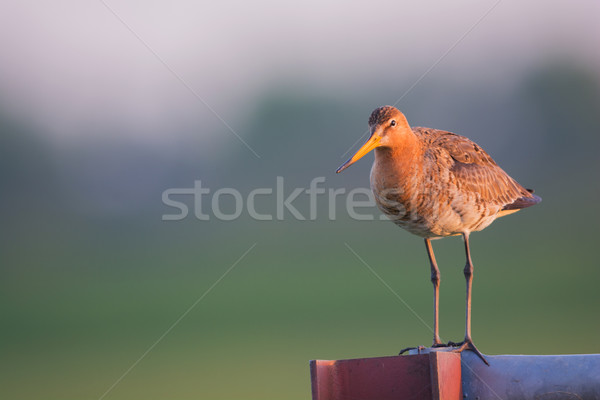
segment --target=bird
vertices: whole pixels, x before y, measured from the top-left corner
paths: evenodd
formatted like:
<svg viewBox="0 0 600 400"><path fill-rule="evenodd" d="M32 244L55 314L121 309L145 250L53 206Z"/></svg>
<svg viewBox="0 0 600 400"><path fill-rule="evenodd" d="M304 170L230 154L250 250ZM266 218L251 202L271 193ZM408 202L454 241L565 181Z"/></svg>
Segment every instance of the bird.
<svg viewBox="0 0 600 400"><path fill-rule="evenodd" d="M424 238L425 245L429 261L434 292L434 304L433 347L450 347L457 352L471 350L489 366L488 362L473 342L471 332L471 299L474 268L469 243L470 234L485 229L496 219L540 203L542 199L531 190L523 187L507 174L481 147L466 137L447 131L423 127L411 127L403 113L393 106L381 106L372 112L368 122L370 136L357 152L339 167L335 173L340 173L372 150L376 153L370 175L370 185L378 208L397 225L413 234ZM463 271L466 282L466 308L465 335L463 342L443 344L439 334L439 297L440 273L430 241L450 236L461 236L464 240L466 263Z"/></svg>

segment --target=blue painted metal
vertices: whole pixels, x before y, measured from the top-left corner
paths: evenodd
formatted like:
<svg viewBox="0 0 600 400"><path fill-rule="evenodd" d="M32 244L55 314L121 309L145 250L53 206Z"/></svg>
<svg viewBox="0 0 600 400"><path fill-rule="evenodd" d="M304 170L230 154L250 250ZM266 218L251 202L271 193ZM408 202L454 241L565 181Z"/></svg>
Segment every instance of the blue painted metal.
<svg viewBox="0 0 600 400"><path fill-rule="evenodd" d="M534 399L539 400L575 399L580 400L600 400L600 354L578 355L509 355L485 356L491 366L486 366L475 354L469 351L463 351L461 355L462 365L462 381L463 399L492 400Z"/></svg>

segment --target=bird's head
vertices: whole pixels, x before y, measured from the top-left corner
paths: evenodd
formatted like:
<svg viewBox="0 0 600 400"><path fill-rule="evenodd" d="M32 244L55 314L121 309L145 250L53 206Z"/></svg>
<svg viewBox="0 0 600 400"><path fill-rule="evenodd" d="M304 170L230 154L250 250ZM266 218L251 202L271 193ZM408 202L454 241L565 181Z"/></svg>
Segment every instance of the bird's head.
<svg viewBox="0 0 600 400"><path fill-rule="evenodd" d="M392 147L398 144L407 133L411 133L411 129L404 115L396 108L392 106L384 106L376 109L372 112L369 121L370 137L355 154L337 169L336 174L347 168L372 150L378 147Z"/></svg>

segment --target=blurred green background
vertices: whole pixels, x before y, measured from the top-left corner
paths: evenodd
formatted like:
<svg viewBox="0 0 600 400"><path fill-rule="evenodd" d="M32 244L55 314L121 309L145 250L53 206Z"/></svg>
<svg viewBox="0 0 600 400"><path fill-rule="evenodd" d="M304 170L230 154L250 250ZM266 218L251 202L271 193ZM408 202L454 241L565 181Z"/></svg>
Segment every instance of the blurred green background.
<svg viewBox="0 0 600 400"><path fill-rule="evenodd" d="M405 346L430 344L431 331L352 254L347 244L430 326L432 317L432 292L423 240L378 219L378 210L360 210L377 216L373 221L352 220L344 209L345 196L337 197L335 220L327 217L331 208L326 194L318 198L316 220L297 220L287 211L283 220L255 221L245 213L232 221L194 219L191 198L182 198L191 211L182 221L162 221L175 210L161 203L164 189L193 187L195 179L209 189L236 188L245 198L253 188L274 188L278 176L284 177L286 197L295 187L307 188L314 177L325 176L325 189L367 187L372 154L337 177L333 172L365 130L371 109L397 101L411 124L445 129L468 136L484 147L509 174L544 198L541 205L503 219L471 238L474 263L473 336L478 347L486 354L599 353L600 270L594 249L598 240L600 182L600 83L596 2L577 1L565 5L462 2L410 4L382 3L343 5L332 2L285 6L275 2L211 4L86 4L70 1L40 7L8 1L0 15L3 68L0 72L0 398L18 399L310 399L308 360L392 355ZM441 271L441 335L444 340L461 340L464 326L463 246L459 238L433 242ZM275 196L258 196L256 210L275 215ZM308 197L302 194L293 204L308 218ZM259 158L229 131L203 101L234 129ZM222 212L233 210L225 197ZM203 211L211 215L209 195ZM224 273L251 249L224 278Z"/></svg>

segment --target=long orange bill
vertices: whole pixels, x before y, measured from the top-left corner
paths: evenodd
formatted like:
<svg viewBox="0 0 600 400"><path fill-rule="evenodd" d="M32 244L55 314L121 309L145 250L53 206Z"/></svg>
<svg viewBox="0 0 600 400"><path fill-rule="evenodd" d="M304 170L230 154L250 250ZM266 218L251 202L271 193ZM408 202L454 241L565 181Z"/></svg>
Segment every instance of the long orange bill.
<svg viewBox="0 0 600 400"><path fill-rule="evenodd" d="M371 136L356 153L337 169L336 174L341 172L357 161L365 155L376 147L377 147L381 138L379 135L373 134Z"/></svg>

